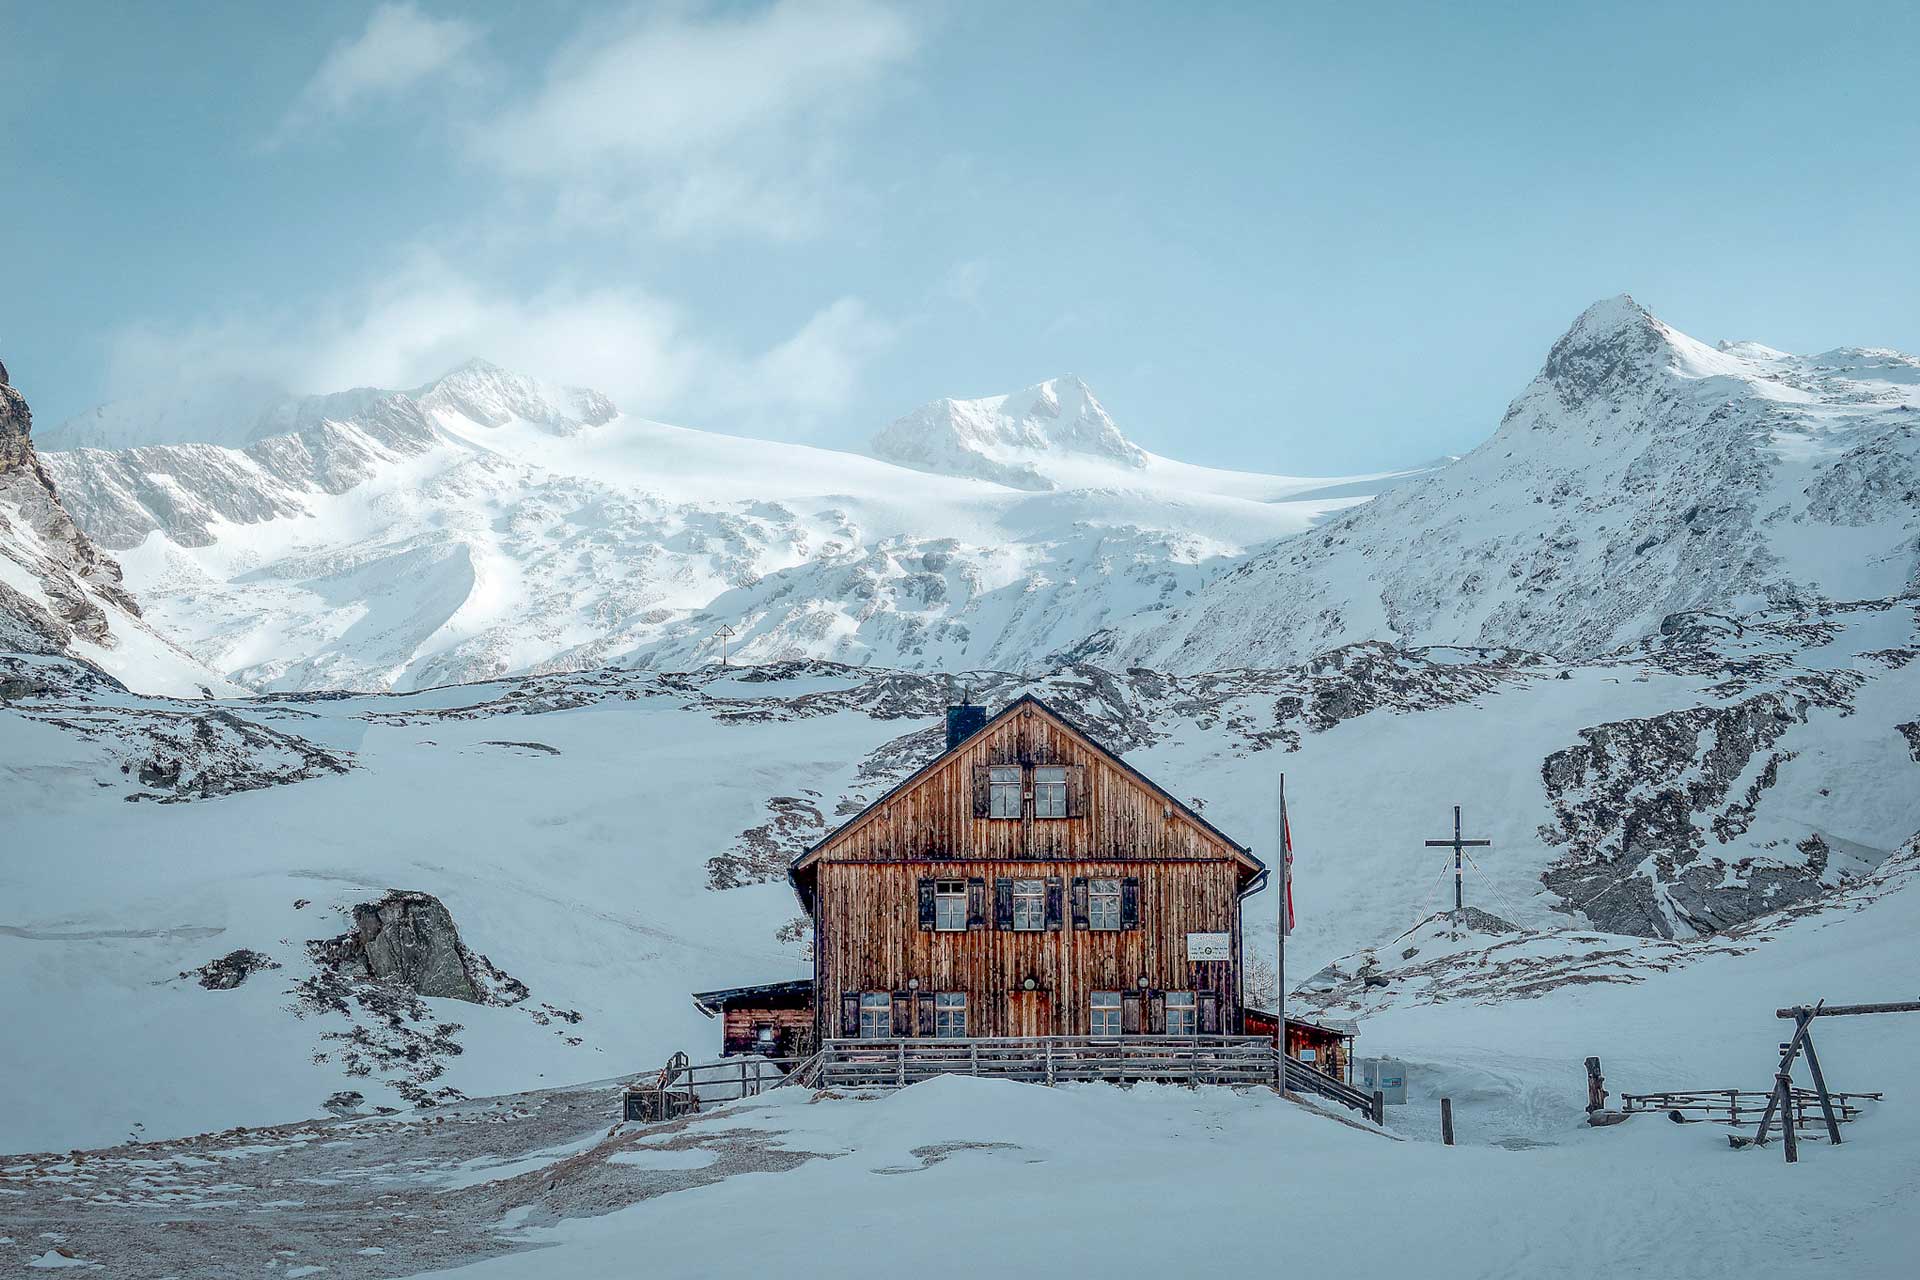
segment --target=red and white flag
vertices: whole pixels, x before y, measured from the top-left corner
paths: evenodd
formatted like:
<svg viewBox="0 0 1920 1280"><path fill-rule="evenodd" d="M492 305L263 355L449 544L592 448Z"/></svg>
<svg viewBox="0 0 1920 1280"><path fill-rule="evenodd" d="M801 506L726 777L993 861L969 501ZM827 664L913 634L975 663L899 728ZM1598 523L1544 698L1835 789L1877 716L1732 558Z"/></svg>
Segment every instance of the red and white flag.
<svg viewBox="0 0 1920 1280"><path fill-rule="evenodd" d="M1281 818L1284 852L1283 856L1284 864L1283 870L1285 901L1285 933L1289 937L1294 930L1295 920L1294 902L1292 890L1292 874L1294 857L1289 824L1283 803Z"/></svg>

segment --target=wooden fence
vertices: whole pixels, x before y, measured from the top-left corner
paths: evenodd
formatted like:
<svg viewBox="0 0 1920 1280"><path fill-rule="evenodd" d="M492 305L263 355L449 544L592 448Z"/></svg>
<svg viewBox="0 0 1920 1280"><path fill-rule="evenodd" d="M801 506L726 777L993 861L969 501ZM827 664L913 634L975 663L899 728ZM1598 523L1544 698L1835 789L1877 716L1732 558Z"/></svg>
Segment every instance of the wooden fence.
<svg viewBox="0 0 1920 1280"><path fill-rule="evenodd" d="M1662 1111L1677 1122L1715 1121L1736 1126L1757 1121L1777 1094L1773 1091L1725 1089L1709 1089L1621 1095L1625 1112ZM1797 1127L1810 1128L1824 1124L1824 1113L1820 1110L1818 1093L1814 1089L1793 1088L1790 1108ZM1852 1122L1862 1113L1857 1100L1882 1101L1881 1093L1828 1092L1838 1122Z"/></svg>
<svg viewBox="0 0 1920 1280"><path fill-rule="evenodd" d="M655 1078L628 1086L624 1116L632 1121L665 1119L701 1109L701 1104L747 1097L784 1085L855 1090L900 1088L944 1075L966 1075L1015 1080L1035 1084L1168 1082L1191 1085L1270 1086L1275 1082L1275 1047L1270 1036L1212 1036L1046 1037L992 1037L944 1039L830 1039L813 1056L803 1059L731 1058L692 1065L679 1054ZM1287 1088L1319 1095L1379 1119L1372 1096L1291 1056L1286 1060Z"/></svg>

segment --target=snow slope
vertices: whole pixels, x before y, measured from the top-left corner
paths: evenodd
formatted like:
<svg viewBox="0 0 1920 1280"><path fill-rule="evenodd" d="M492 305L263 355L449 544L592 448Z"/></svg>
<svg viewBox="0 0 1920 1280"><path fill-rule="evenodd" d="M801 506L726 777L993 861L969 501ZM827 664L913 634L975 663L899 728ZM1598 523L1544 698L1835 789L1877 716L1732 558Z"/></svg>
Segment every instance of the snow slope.
<svg viewBox="0 0 1920 1280"><path fill-rule="evenodd" d="M177 1134L312 1115L343 1089L398 1107L447 1088L473 1096L636 1071L717 1042L686 992L803 974L802 951L783 929L799 913L782 875L789 857L939 750L946 681L929 675L807 662L731 671L572 673L399 695L274 697L196 705L130 696L56 659L0 659L0 793L20 855L0 867L0 1021L31 1031L0 1043L0 1075L47 1082L40 1107L0 1114L0 1150ZM1477 854L1467 899L1522 926L1630 933L1684 950L1705 921L1746 921L1868 877L1920 829L1920 729L1912 725L1920 644L1912 605L1872 605L1809 628L1764 617L1672 634L1659 645L1572 668L1513 653L1356 647L1302 668L1181 678L1073 667L1036 679L973 672L975 694L995 706L1031 687L1270 859L1275 772L1289 775L1300 925L1288 949L1294 979L1392 941L1437 904L1439 860L1420 841L1446 833L1452 803L1493 847ZM349 909L393 889L433 893L449 907L467 946L529 989L524 1002L478 1005L429 997L395 1024L378 1005L319 1000L312 944L343 933ZM1779 735L1742 745L1694 713L1735 708L1779 698ZM229 990L203 989L193 971L240 948L278 963ZM1606 725L1615 765L1576 776L1547 765ZM1271 894L1248 903L1254 951L1270 953ZM1643 811L1662 816L1657 845L1622 833L1620 818ZM1594 949L1643 945L1595 932ZM129 1054L156 1068L127 1074Z"/></svg>
<svg viewBox="0 0 1920 1280"><path fill-rule="evenodd" d="M724 624L738 632L734 652L752 662L807 656L917 668L1020 667L1146 607L1181 598L1251 549L1305 528L1399 477L1350 477L1329 481L1223 472L1154 458L1124 441L1083 386L1073 394L1100 426L1061 434L1053 443L1108 450L1061 463L1043 492L814 448L715 435L622 417L590 393L560 391L477 364L416 392L359 392L296 404L297 432L257 438L244 449L202 443L48 454L48 463L80 524L120 553L134 591L182 644L241 683L264 690L414 688L521 673L618 665L679 668L718 651L712 635ZM918 438L896 423L891 439Z"/></svg>
<svg viewBox="0 0 1920 1280"><path fill-rule="evenodd" d="M1761 603L1885 597L1920 587L1920 360L1892 351L1844 349L1801 358L1747 342L1711 348L1663 324L1625 296L1595 303L1575 321L1488 441L1454 464L1249 559L1188 600L1134 618L1074 651L1099 661L1185 671L1281 663L1360 638L1411 644L1507 644L1569 656L1593 655L1647 635L1668 613L1701 608L1741 611Z"/></svg>

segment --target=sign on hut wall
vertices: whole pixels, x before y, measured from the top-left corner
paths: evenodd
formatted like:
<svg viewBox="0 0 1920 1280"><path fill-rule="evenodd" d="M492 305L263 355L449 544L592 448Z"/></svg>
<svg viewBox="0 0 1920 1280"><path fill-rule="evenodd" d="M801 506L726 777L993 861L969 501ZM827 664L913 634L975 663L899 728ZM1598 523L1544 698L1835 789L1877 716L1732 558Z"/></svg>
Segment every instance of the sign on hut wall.
<svg viewBox="0 0 1920 1280"><path fill-rule="evenodd" d="M1232 958L1230 933L1190 932L1187 936L1187 958L1190 962L1201 961L1226 961Z"/></svg>

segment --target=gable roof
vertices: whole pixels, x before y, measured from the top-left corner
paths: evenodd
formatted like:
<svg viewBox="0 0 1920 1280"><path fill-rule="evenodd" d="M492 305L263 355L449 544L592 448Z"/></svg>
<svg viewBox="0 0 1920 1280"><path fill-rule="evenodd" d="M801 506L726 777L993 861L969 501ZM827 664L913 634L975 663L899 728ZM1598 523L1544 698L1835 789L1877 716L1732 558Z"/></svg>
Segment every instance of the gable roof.
<svg viewBox="0 0 1920 1280"><path fill-rule="evenodd" d="M1251 852L1251 848L1232 839L1167 790L1137 770L1074 721L1038 697L1028 692L1015 699L957 746L944 751L797 856L789 865L789 879L795 881L823 849L861 825L896 797L912 789L946 762L955 749L990 731L1024 707L1035 708L1081 740L1127 776L1163 800L1171 808L1233 851L1253 872L1264 873L1267 865Z"/></svg>

